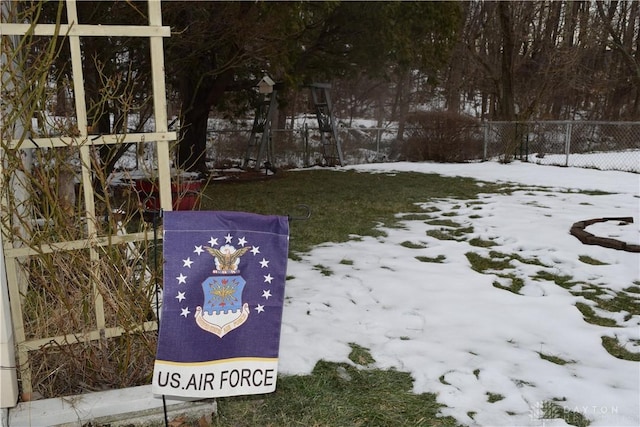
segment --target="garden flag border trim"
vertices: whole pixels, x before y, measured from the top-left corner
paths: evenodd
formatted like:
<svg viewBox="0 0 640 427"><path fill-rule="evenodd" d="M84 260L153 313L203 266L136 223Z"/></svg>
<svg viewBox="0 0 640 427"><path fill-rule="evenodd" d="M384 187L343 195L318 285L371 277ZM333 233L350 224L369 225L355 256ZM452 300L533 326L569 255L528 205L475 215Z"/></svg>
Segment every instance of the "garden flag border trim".
<svg viewBox="0 0 640 427"><path fill-rule="evenodd" d="M157 351L152 380L153 394L194 398L206 398L269 393L275 391L278 368L278 357L289 241L288 217L228 211L171 211L163 213L163 293Z"/></svg>

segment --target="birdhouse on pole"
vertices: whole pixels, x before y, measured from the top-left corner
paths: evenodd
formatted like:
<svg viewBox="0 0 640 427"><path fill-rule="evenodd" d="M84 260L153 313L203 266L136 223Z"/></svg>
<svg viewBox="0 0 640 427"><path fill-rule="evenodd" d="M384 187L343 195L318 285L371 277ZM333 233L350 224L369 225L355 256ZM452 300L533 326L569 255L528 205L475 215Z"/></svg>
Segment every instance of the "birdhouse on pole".
<svg viewBox="0 0 640 427"><path fill-rule="evenodd" d="M260 94L269 94L273 92L273 88L275 84L275 83L269 76L265 75L259 82L257 85Z"/></svg>

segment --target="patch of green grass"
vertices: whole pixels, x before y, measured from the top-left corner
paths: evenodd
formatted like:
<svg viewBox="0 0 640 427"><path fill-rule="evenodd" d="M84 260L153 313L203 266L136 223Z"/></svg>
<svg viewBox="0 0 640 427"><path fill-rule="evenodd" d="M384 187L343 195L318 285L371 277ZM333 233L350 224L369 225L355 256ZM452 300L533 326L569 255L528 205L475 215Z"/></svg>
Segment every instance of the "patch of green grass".
<svg viewBox="0 0 640 427"><path fill-rule="evenodd" d="M595 265L609 265L606 263L598 260L586 255L580 255L578 259L582 262L586 264Z"/></svg>
<svg viewBox="0 0 640 427"><path fill-rule="evenodd" d="M308 220L290 222L290 252L304 252L316 245L326 242L342 242L353 240L353 236L370 236L377 237L384 234L375 227L379 225L393 227L408 216L398 216L398 212L421 215L439 211L437 207L421 208L421 204L428 203L438 199L476 199L479 193L496 192L503 188L491 183L485 183L481 186L473 178L447 177L434 174L408 173L399 173L391 175L359 172L311 169L299 171L279 170L277 174L268 179L228 181L212 181L205 187L201 210L220 210L239 211L275 215L295 215L297 205L304 204L310 207L311 215ZM233 197L220 197L220 194L233 194ZM348 215L344 214L348 206Z"/></svg>
<svg viewBox="0 0 640 427"><path fill-rule="evenodd" d="M406 214L401 216L400 219L409 221L410 220L425 220L423 221L429 220L433 218L433 216L428 214L419 214L413 213L415 214Z"/></svg>
<svg viewBox="0 0 640 427"><path fill-rule="evenodd" d="M315 266L314 264L314 269L320 271L322 275L326 276L330 276L333 275L333 271L328 267L324 266L320 264L316 264Z"/></svg>
<svg viewBox="0 0 640 427"><path fill-rule="evenodd" d="M595 196L602 195L610 195L613 193L597 190L579 190L578 193L583 194Z"/></svg>
<svg viewBox="0 0 640 427"><path fill-rule="evenodd" d="M495 256L484 257L474 252L467 252L465 255L469 261L473 270L481 273L485 273L489 270L502 270L506 269L513 268L511 262L511 258L506 256L494 257Z"/></svg>
<svg viewBox="0 0 640 427"><path fill-rule="evenodd" d="M640 285L636 284L634 284L624 289L625 292L630 293L636 293L640 294Z"/></svg>
<svg viewBox="0 0 640 427"><path fill-rule="evenodd" d="M272 394L247 397L247 396L218 399L218 413L213 419L213 426L408 426L457 426L457 422L451 417L437 417L442 405L437 403L435 394L412 394L412 380L410 374L391 370L375 370L359 369L350 365L319 361L310 376L284 376L278 379L277 390Z"/></svg>
<svg viewBox="0 0 640 427"><path fill-rule="evenodd" d="M514 268L512 261L516 260L522 263L537 265L543 265L537 258L524 258L516 254L507 254L496 251L490 251L487 257L474 252L468 252L465 254L470 263L473 270L484 274L489 273L498 275L499 277L510 281L510 285L505 285L497 281L493 281L493 286L497 288L507 290L516 294L520 294L520 290L524 287L525 283L523 279L519 277L514 273L508 272L502 272Z"/></svg>
<svg viewBox="0 0 640 427"><path fill-rule="evenodd" d="M597 308L614 313L627 312L627 319L634 315L640 315L640 285L634 284L620 291L613 291L609 289L603 284L593 284L573 280L573 277L565 275L557 275L543 271L540 271L532 278L540 280L549 280L566 289L570 290L571 294L576 296L580 296L595 303ZM586 318L591 319L592 323L601 324L604 326L617 326L611 319L596 316L592 308L583 303L578 303L577 306Z"/></svg>
<svg viewBox="0 0 640 427"><path fill-rule="evenodd" d="M492 247L497 245L498 244L490 240L486 240L478 238L474 238L469 241L469 244L473 246L486 248L488 247Z"/></svg>
<svg viewBox="0 0 640 427"><path fill-rule="evenodd" d="M541 359L546 360L552 363L559 365L564 365L568 364L575 363L575 361L569 361L561 358L557 356L545 354L540 352L538 352L539 355Z"/></svg>
<svg viewBox="0 0 640 427"><path fill-rule="evenodd" d="M582 296L596 303L598 308L611 312L628 312L627 317L634 315L640 315L640 297L634 293L630 293L625 291L613 292L614 291L605 292L600 286L594 285L585 285L581 292L576 292L573 294ZM611 293L615 294L611 297Z"/></svg>
<svg viewBox="0 0 640 427"><path fill-rule="evenodd" d="M340 264L345 265L350 265L350 266L354 264L354 261L349 259L342 259L340 262Z"/></svg>
<svg viewBox="0 0 640 427"><path fill-rule="evenodd" d="M586 427L590 425L590 421L583 415L578 412L572 411L559 405L555 402L545 401L542 406L542 419L555 419L559 418L564 420L567 424L579 427Z"/></svg>
<svg viewBox="0 0 640 427"><path fill-rule="evenodd" d="M616 327L617 325L615 320L610 318L605 318L597 315L593 309L593 308L584 303L578 302L575 305L578 310L582 313L584 320L588 323L608 327Z"/></svg>
<svg viewBox="0 0 640 427"><path fill-rule="evenodd" d="M454 228L462 227L462 225L454 221L447 219L432 219L434 220L424 221L428 224L437 226L456 227Z"/></svg>
<svg viewBox="0 0 640 427"><path fill-rule="evenodd" d="M516 254L510 254L508 255L500 253L495 251L491 251L490 254L492 256L509 256L513 259L525 264L542 266L547 267L546 265L536 258L524 258Z"/></svg>
<svg viewBox="0 0 640 427"><path fill-rule="evenodd" d="M351 361L359 365L363 366L367 366L375 363L375 359L371 355L369 349L363 347L355 343L348 343L352 349L348 357Z"/></svg>
<svg viewBox="0 0 640 427"><path fill-rule="evenodd" d="M417 256L415 258L420 261L422 262L439 263L443 263L446 259L447 258L443 255L438 255L437 257Z"/></svg>
<svg viewBox="0 0 640 427"><path fill-rule="evenodd" d="M572 295L582 297L594 303L597 308L610 313L626 313L624 320L629 320L635 315L640 315L640 286L637 282L621 291L614 291L607 289L605 285L601 285L575 281L572 276L564 275L558 275L539 270L533 278L539 280L549 280L570 291ZM615 319L597 315L593 307L583 302L576 302L576 307L582 314L585 321L589 323L605 327L619 327ZM616 339L603 336L602 343L606 350L617 358L640 361L640 354L628 351L618 343Z"/></svg>
<svg viewBox="0 0 640 427"><path fill-rule="evenodd" d="M532 383L524 380L516 379L514 380L513 380L515 384L518 388L521 388L525 386L531 387L535 387L535 384Z"/></svg>
<svg viewBox="0 0 640 427"><path fill-rule="evenodd" d="M467 226L469 227L465 227L459 228L454 230L454 235L459 236L463 236L467 234L473 233L474 229L472 226Z"/></svg>
<svg viewBox="0 0 640 427"><path fill-rule="evenodd" d="M498 393L495 393L487 392L487 401L490 403L494 403L502 400L506 397L505 396Z"/></svg>
<svg viewBox="0 0 640 427"><path fill-rule="evenodd" d="M441 212L441 209L436 206L429 206L424 208L423 207L423 211L433 213Z"/></svg>
<svg viewBox="0 0 640 427"><path fill-rule="evenodd" d="M632 315L640 315L640 297L633 293L623 292L616 292L613 298L608 297L606 298L598 298L597 301L598 308L611 312L618 312L625 311Z"/></svg>
<svg viewBox="0 0 640 427"><path fill-rule="evenodd" d="M606 336L602 336L601 339L603 347L613 356L619 359L634 361L640 362L640 352L632 352L628 350L623 346L619 343L618 339Z"/></svg>
<svg viewBox="0 0 640 427"><path fill-rule="evenodd" d="M572 276L566 275L558 275L541 270L536 273L532 278L535 280L541 280L552 281L557 285L562 287L566 289L570 289L581 282L574 281Z"/></svg>
<svg viewBox="0 0 640 427"><path fill-rule="evenodd" d="M426 234L431 237L435 238L439 240L449 240L462 241L466 240L464 237L465 235L473 232L473 227L462 227L460 228L442 228L438 230L427 230Z"/></svg>
<svg viewBox="0 0 640 427"><path fill-rule="evenodd" d="M447 240L462 241L465 239L459 239L456 237L448 230L440 229L442 230L427 230L426 233L429 236L439 240Z"/></svg>
<svg viewBox="0 0 640 427"><path fill-rule="evenodd" d="M492 283L494 287L512 292L512 293L519 294L519 292L524 286L524 280L518 277L513 274L500 274L499 277L510 280L510 285L504 285L496 281Z"/></svg>
<svg viewBox="0 0 640 427"><path fill-rule="evenodd" d="M533 202L528 202L524 204L527 205L537 207L544 209L550 209L550 207L542 204L537 201L531 201Z"/></svg>
<svg viewBox="0 0 640 427"><path fill-rule="evenodd" d="M427 245L421 242L420 243L416 243L408 241L405 241L400 244L400 245L407 248L412 249L423 249L427 247Z"/></svg>

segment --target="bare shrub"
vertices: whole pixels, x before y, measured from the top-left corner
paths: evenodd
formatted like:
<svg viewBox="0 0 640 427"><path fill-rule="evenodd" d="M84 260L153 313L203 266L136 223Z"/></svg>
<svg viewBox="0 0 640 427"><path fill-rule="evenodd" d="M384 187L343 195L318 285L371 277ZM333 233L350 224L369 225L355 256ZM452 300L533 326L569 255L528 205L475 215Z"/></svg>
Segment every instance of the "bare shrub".
<svg viewBox="0 0 640 427"><path fill-rule="evenodd" d="M121 388L148 384L151 380L155 351L157 334L148 332L132 332L113 338L62 345L53 341L41 347L38 351L30 353L30 361L34 371L33 380L33 390L44 397L76 395L87 392Z"/></svg>
<svg viewBox="0 0 640 427"><path fill-rule="evenodd" d="M473 118L455 113L440 111L433 111L429 112L418 112L411 115L407 121L407 139L399 145L399 154L401 159L409 161L462 162L482 158L483 148L483 141L482 130L479 122Z"/></svg>

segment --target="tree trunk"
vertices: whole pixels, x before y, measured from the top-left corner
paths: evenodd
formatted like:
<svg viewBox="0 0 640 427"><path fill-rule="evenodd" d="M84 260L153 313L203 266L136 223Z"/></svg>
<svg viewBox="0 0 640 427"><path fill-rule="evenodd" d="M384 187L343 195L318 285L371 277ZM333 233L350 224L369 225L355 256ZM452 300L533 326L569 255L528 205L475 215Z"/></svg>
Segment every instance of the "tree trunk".
<svg viewBox="0 0 640 427"><path fill-rule="evenodd" d="M211 108L219 103L228 87L233 81L233 70L229 69L214 78L210 76L201 77L193 74L183 76L182 86L182 112L180 133L177 154L177 165L180 170L191 172L199 172L206 175L208 171L206 164L207 132L208 119Z"/></svg>
<svg viewBox="0 0 640 427"><path fill-rule="evenodd" d="M512 121L516 119L515 104L515 99L513 85L513 66L514 44L512 29L511 14L510 6L509 2L499 2L498 6L500 27L502 35L502 45L503 51L501 57L501 72L499 101L498 110L499 118L503 120Z"/></svg>
<svg viewBox="0 0 640 427"><path fill-rule="evenodd" d="M398 74L398 82L396 87L397 93L396 92L397 114L398 127L396 139L402 141L404 137L407 116L410 109L410 74L408 70L401 70Z"/></svg>
<svg viewBox="0 0 640 427"><path fill-rule="evenodd" d="M177 154L177 158L178 168L186 171L195 172L207 173L206 160L206 143L208 118L210 107L202 105L188 110L183 115Z"/></svg>

